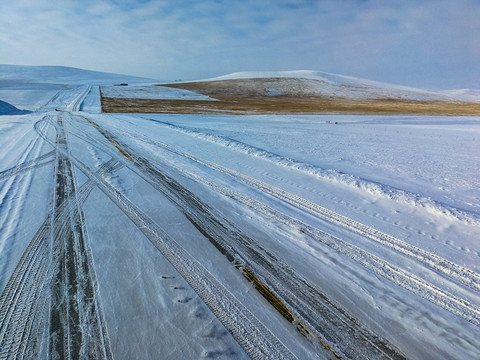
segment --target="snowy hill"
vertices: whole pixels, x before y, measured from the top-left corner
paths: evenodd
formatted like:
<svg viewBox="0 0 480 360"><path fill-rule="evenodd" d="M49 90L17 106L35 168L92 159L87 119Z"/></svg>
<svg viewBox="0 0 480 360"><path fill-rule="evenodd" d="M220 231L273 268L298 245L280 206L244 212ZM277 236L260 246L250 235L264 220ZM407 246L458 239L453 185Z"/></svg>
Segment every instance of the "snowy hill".
<svg viewBox="0 0 480 360"><path fill-rule="evenodd" d="M125 75L102 72L86 70L76 68L59 66L34 66L12 65L0 65L0 82L2 89L5 82L35 83L64 84L70 85L97 84L103 84L108 85L116 83L150 83L155 80L150 79Z"/></svg>
<svg viewBox="0 0 480 360"><path fill-rule="evenodd" d="M43 107L60 92L84 85L113 85L117 83L142 84L155 82L155 80L125 75L100 72L60 66L33 66L11 65L0 65L0 100L4 101L18 108L26 109L35 111Z"/></svg>
<svg viewBox="0 0 480 360"><path fill-rule="evenodd" d="M240 72L204 80L210 82L229 82L233 81L251 91L255 89L263 91L264 95L277 96L275 95L337 97L355 99L393 99L426 100L455 101L461 100L454 94L440 93L363 79L348 76L308 70L301 70L297 71L265 72Z"/></svg>
<svg viewBox="0 0 480 360"><path fill-rule="evenodd" d="M457 98L464 100L462 101L467 101L480 102L480 90L478 89L457 89L455 90L448 90L440 91L440 93Z"/></svg>

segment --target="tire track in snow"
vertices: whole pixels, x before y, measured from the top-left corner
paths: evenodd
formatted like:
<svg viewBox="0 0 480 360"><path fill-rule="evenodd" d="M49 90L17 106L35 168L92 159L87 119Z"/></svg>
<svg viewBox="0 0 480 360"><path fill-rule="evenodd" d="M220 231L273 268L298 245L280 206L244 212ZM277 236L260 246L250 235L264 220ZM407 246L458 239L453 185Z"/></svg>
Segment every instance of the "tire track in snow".
<svg viewBox="0 0 480 360"><path fill-rule="evenodd" d="M85 88L71 103L67 106L67 110L74 111L72 112L76 112L80 111L81 106L86 96L87 96L91 89L91 86L85 86Z"/></svg>
<svg viewBox="0 0 480 360"><path fill-rule="evenodd" d="M480 327L480 307L437 287L407 271L395 266L380 258L356 246L327 234L298 220L277 211L255 200L237 195L236 198L250 205L254 204L254 209L259 210L286 224L297 226L308 235L341 253L348 256L368 269L421 297L422 297L452 313L465 319L475 325ZM294 195L215 164L198 159L191 155L179 152L167 145L158 143L145 138L142 139L180 155L188 158L216 170L233 176L238 180L297 206L311 211L321 209L326 211L320 214L315 211L314 215L321 216L331 221L327 215L332 217L336 223L348 229L356 225L361 225L360 229L352 228L358 233L365 236L364 231L373 230L368 235L374 240L381 241L377 238L378 234L387 235L309 202ZM446 275L471 287L475 285L478 274L430 253L430 258L438 261L434 269L440 271ZM427 252L396 239L397 244L392 244L382 240L383 245L389 246L398 251L403 249L399 246L395 246L399 243L409 246L415 250L419 250L420 254ZM424 260L423 256L413 257L420 261ZM461 271L452 276L458 267ZM432 267L430 263L424 262L427 266ZM406 250L406 255L412 256ZM452 266L446 270L445 266Z"/></svg>
<svg viewBox="0 0 480 360"><path fill-rule="evenodd" d="M192 287L250 356L254 359L295 359L294 355L246 308L206 269L193 257L174 240L168 236L166 232L157 225L144 213L132 203L121 193L93 172L79 160L72 157L73 163L99 187L130 219L177 270Z"/></svg>
<svg viewBox="0 0 480 360"><path fill-rule="evenodd" d="M185 279L199 295L249 355L254 359L292 359L296 358L267 328L206 269L175 241L168 236L166 232L157 225L144 213L100 176L92 171L78 159L69 155L70 161L76 166L120 208L157 248ZM67 151L59 149L62 154L67 155Z"/></svg>
<svg viewBox="0 0 480 360"><path fill-rule="evenodd" d="M54 161L48 158L54 157L55 151L51 151L47 153L32 160L20 163L14 167L0 172L0 181L1 181L12 176L14 176L23 172L29 171L34 169L38 167L44 166Z"/></svg>
<svg viewBox="0 0 480 360"><path fill-rule="evenodd" d="M68 186L59 186L56 190L64 193L58 197L55 206L26 249L9 280L0 298L0 359L50 357L54 357L63 353L63 358L88 357L102 359L113 359L110 347L107 331L97 296L95 295L96 279L91 255L84 243L84 238L82 234L83 218L80 207L96 185L88 180L79 190L66 194ZM79 309L79 322L73 324L73 332L78 331L85 332L82 336L80 349L72 350L72 334L67 334L66 341L61 342L64 350L52 353L52 347L47 344L51 325L48 319L53 307L68 303ZM57 270L54 265L62 261L58 253L54 260L51 255L55 248L62 248L63 241L73 237L77 251L70 255L71 269L75 268L79 275L78 279L70 278L80 286L72 286L78 289L77 295L71 295L69 285L63 294L69 294L69 298L51 306L51 288L59 285L51 282ZM119 169L122 165L113 159L102 165L97 172L98 176L105 177ZM35 125L38 133L54 146L56 146L41 130L40 124L46 121L46 117ZM57 164L62 162L68 167L66 157L57 156ZM73 316L63 320L63 327L67 327ZM72 186L74 180L64 180ZM61 154L69 153L63 148ZM58 337L53 336L50 340L55 341ZM65 277L59 281L65 281Z"/></svg>
<svg viewBox="0 0 480 360"><path fill-rule="evenodd" d="M23 344L20 339L27 330L28 315L38 299L37 292L45 294L48 287L46 263L45 263L48 258L48 248L47 241L50 231L47 221L39 230L25 251L0 298L0 359L15 358Z"/></svg>
<svg viewBox="0 0 480 360"><path fill-rule="evenodd" d="M366 358L388 358L403 359L402 355L390 345L357 324L355 320L331 302L313 286L306 281L290 267L264 249L254 240L244 234L226 219L222 218L188 190L172 179L153 167L147 160L136 154L125 144L119 144L133 156L134 162L125 165L159 191L177 206L200 232L204 235L232 262L238 267L250 274L252 270L261 277L260 281L267 284L270 288L266 290L274 296L279 295L289 306L295 314L294 318L288 320L295 323L299 331L303 334L316 346L320 344L338 358L343 357L327 343L334 344L335 349L339 349L349 357L356 356L351 350L355 349L356 354L362 353ZM94 124L97 129L105 136L108 141L117 140L112 135Z"/></svg>
<svg viewBox="0 0 480 360"><path fill-rule="evenodd" d="M54 95L47 103L40 107L39 111L50 111L56 109L65 109L73 111L79 111L82 103L84 99L90 90L91 86L86 85L84 86L78 86L69 89L61 90Z"/></svg>
<svg viewBox="0 0 480 360"><path fill-rule="evenodd" d="M23 358L29 359L42 357L39 352L42 346L41 341L45 329L48 325L48 316L50 297L50 286L53 275L50 257L52 251L51 242L53 224L63 227L77 207L76 201L65 201L58 208L55 214L50 213L29 244L9 280L0 298L0 359ZM99 175L103 177L118 170L122 165L112 159L103 165L98 171ZM79 190L77 196L79 202L83 204L95 186L93 182L87 181ZM104 338L103 343L109 343L105 325L102 320L102 333ZM112 359L111 351L106 344L106 359ZM96 310L101 311L98 305ZM97 296L94 301L98 302Z"/></svg>
<svg viewBox="0 0 480 360"><path fill-rule="evenodd" d="M76 183L74 170L70 160L70 153L63 123L64 114L59 114L57 118L57 146L56 187L54 203L54 215L64 202L73 202L72 211L68 213L66 221L59 223L55 222L52 227L53 235L52 253L53 279L50 288L51 293L50 314L50 344L49 351L51 357L72 358L86 357L93 358L112 358L108 337L105 332L105 326L95 295L96 281L94 268L90 253L86 243L85 222L80 202L77 196Z"/></svg>
<svg viewBox="0 0 480 360"><path fill-rule="evenodd" d="M445 276L453 280L468 286L476 291L480 291L480 275L474 271L452 262L437 255L407 243L399 239L363 224L313 203L300 197L235 171L177 150L168 145L144 137L137 134L129 133L129 135L149 144L153 145L193 161L209 168L227 175L239 182L243 183L264 193L268 194L310 214L358 234L390 248L419 262L430 268L442 273Z"/></svg>
<svg viewBox="0 0 480 360"><path fill-rule="evenodd" d="M0 189L0 227L2 231L0 234L0 254L6 246L10 236L16 233L19 225L21 216L19 216L23 207L31 186L33 179L33 174L30 172L23 174L23 166L6 170L0 174L0 180L7 179ZM19 163L30 164L35 163L38 158L44 143L42 138L36 136L28 145L19 158ZM0 266L0 271L3 272L4 270L3 266ZM34 160L27 160L32 158Z"/></svg>
<svg viewBox="0 0 480 360"><path fill-rule="evenodd" d="M250 280L254 279L254 284L266 290L267 295L261 291L262 295L268 299L292 324L316 346L321 345L338 358L342 358L345 354L349 357L353 356L352 348L370 358L395 358L399 359L403 357L382 340L366 330L359 327L351 317L331 302L311 284L304 279L287 264L273 254L264 249L257 241L245 234L227 219L222 216L173 179L163 174L152 166L147 160L135 156L137 163L151 179L145 178L152 186L163 194L175 204L183 212L196 228L212 242ZM281 299L289 306L285 309L283 304L278 304L277 299ZM340 354L334 349L340 349Z"/></svg>
<svg viewBox="0 0 480 360"><path fill-rule="evenodd" d="M142 117L144 119L161 124L173 130L235 150L253 156L267 160L281 166L298 170L304 173L316 176L322 179L336 182L372 193L384 196L394 201L408 204L423 207L442 215L447 215L459 220L480 224L480 219L477 214L468 210L454 207L427 197L404 190L346 173L333 169L324 169L318 166L285 157L257 147L226 137L203 132L199 130L192 129L156 119Z"/></svg>

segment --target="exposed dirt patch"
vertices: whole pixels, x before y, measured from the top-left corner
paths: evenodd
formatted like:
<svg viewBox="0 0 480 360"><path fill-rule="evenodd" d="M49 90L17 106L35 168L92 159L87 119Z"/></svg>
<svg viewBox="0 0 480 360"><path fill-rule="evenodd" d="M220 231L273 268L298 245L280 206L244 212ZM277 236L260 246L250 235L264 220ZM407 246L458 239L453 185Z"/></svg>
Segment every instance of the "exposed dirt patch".
<svg viewBox="0 0 480 360"><path fill-rule="evenodd" d="M324 96L322 89L328 88L328 84L324 81L312 79L292 78L250 78L246 79L233 79L214 81L193 82L183 83L177 83L157 86L171 87L188 90L210 96L214 98L236 97L245 98L269 97L279 95L298 98L316 96Z"/></svg>
<svg viewBox="0 0 480 360"><path fill-rule="evenodd" d="M276 97L267 99L237 99L214 101L186 100L129 99L111 98L102 97L102 111L106 113L168 113L191 114L314 114L335 113L358 114L404 114L427 115L480 115L480 104L474 103L461 103L422 101L392 100L365 100L333 99L293 99Z"/></svg>
<svg viewBox="0 0 480 360"><path fill-rule="evenodd" d="M315 95L308 91L301 92L302 88L269 88L264 79L246 79L244 80L197 82L160 85L193 91L217 99L217 101L199 100L145 99L117 98L101 97L102 111L108 113L169 113L192 114L313 114L334 113L357 114L404 114L427 115L480 115L480 103L397 99L356 99Z"/></svg>

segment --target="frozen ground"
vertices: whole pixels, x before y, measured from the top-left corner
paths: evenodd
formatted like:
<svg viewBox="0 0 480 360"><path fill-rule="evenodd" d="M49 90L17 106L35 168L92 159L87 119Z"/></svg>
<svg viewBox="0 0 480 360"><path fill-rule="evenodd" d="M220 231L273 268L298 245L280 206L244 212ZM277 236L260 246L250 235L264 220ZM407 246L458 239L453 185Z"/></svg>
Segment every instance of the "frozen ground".
<svg viewBox="0 0 480 360"><path fill-rule="evenodd" d="M480 357L480 208L480 119L472 117L302 116L107 115L99 113L99 88L87 80L85 85L68 85L44 104L32 99L33 114L0 116L0 288L0 358L88 357L126 359L230 358L367 359L381 358L436 359L476 359Z"/></svg>

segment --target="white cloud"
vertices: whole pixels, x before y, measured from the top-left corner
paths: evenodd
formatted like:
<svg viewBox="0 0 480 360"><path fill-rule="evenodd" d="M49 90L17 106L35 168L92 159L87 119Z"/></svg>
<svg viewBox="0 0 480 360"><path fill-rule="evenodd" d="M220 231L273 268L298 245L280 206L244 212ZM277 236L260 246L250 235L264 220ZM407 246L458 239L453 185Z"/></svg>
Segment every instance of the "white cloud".
<svg viewBox="0 0 480 360"><path fill-rule="evenodd" d="M1 24L0 29L0 62L26 64L58 64L167 79L184 78L201 78L242 70L316 69L426 87L478 87L480 52L477 36L480 31L480 3L472 0L428 0L424 1L410 0L401 1L359 0L270 0L136 1L90 0L84 1L20 0L0 3Z"/></svg>

